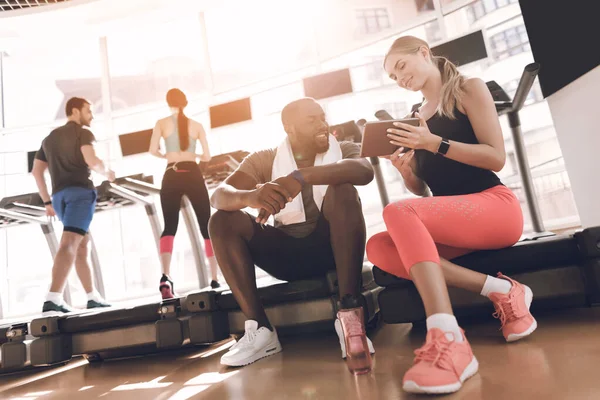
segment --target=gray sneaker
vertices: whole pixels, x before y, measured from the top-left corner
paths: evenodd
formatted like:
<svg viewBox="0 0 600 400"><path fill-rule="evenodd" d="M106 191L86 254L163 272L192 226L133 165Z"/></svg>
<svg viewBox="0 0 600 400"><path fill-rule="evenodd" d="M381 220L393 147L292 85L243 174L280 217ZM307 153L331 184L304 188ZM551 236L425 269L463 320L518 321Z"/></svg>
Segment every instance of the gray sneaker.
<svg viewBox="0 0 600 400"><path fill-rule="evenodd" d="M73 311L74 310L64 304L63 305L59 305L51 301L45 301L43 305L43 308L42 313L53 312L68 313Z"/></svg>
<svg viewBox="0 0 600 400"><path fill-rule="evenodd" d="M112 305L94 300L88 300L87 305L87 309L100 308L106 307L110 307Z"/></svg>

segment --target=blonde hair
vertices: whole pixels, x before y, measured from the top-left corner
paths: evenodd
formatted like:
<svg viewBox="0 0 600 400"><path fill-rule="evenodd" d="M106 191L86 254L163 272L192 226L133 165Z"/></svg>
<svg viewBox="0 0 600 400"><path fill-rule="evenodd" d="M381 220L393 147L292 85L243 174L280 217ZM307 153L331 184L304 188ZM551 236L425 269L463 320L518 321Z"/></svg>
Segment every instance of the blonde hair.
<svg viewBox="0 0 600 400"><path fill-rule="evenodd" d="M456 66L446 58L433 55L427 42L414 36L403 36L395 40L386 54L384 61L384 66L388 56L395 54L416 54L423 46L428 50L430 61L435 64L440 71L442 80L441 97L437 108L437 112L440 116L444 116L455 120L454 108L462 99L465 93L463 87L465 80L465 76L461 75Z"/></svg>

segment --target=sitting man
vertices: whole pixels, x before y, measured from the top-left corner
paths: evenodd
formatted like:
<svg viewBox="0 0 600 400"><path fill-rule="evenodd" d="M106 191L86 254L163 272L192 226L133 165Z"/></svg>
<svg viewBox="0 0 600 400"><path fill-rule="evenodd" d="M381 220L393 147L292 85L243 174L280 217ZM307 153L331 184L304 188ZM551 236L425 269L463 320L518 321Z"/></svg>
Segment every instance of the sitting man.
<svg viewBox="0 0 600 400"><path fill-rule="evenodd" d="M366 229L360 201L354 185L365 185L372 181L374 175L370 162L359 157L359 146L350 142L338 142L330 133L323 109L312 98L303 98L284 106L281 117L287 136L278 148L260 151L247 156L234 173L219 186L211 197L211 205L218 210L210 219L209 228L215 254L224 276L243 313L248 319L245 324L245 334L221 359L222 364L230 366L242 366L282 351L275 328L270 323L258 296L254 265L258 266L277 279L291 281L324 277L329 270L337 269L341 310L335 325L349 369L355 373L369 372L371 365L372 344L366 337L360 288L366 238ZM260 210L257 218L239 210L247 207ZM275 226L265 225L270 215L274 216Z"/></svg>

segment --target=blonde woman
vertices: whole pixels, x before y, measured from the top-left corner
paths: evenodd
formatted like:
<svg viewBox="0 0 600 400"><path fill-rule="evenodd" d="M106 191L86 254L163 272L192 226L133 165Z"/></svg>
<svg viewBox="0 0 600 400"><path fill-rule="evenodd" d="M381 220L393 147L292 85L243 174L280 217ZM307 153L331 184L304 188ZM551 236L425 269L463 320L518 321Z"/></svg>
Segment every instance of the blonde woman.
<svg viewBox="0 0 600 400"><path fill-rule="evenodd" d="M427 317L427 335L425 345L417 350L414 364L405 374L403 384L405 391L420 393L447 393L459 390L463 382L478 372L478 363L465 336L454 315L447 290L447 284L485 295L492 301L507 341L515 341L532 333L538 325L528 310L533 296L529 288L499 273L497 279L456 265L448 260L475 250L504 248L515 244L522 234L523 218L518 199L500 180L496 174L505 164L504 142L493 100L485 83L479 78L466 79L448 59L434 56L426 42L411 36L403 36L393 43L384 60L384 67L388 75L403 89L422 92L424 101L412 115L421 120L418 127L400 123L387 134L391 143L401 147L389 158L402 176L408 189L416 195L425 197L400 201L387 206L382 214L388 231L373 236L366 245L369 260L385 271L414 282L422 299ZM403 147L411 150L402 154Z"/></svg>

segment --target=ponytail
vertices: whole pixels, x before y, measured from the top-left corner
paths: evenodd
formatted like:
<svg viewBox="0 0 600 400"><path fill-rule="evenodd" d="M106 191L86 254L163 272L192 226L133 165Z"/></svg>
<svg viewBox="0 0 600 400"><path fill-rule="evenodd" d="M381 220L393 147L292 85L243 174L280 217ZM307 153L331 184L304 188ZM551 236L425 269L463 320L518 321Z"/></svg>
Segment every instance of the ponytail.
<svg viewBox="0 0 600 400"><path fill-rule="evenodd" d="M181 151L185 151L188 149L190 140L189 139L189 120L187 116L183 113L183 107L179 107L179 111L177 119L179 139Z"/></svg>
<svg viewBox="0 0 600 400"><path fill-rule="evenodd" d="M454 109L457 104L460 103L465 93L463 86L466 78L460 73L455 65L445 57L433 56L433 60L436 64L441 74L442 84L440 101L437 112L440 116L444 116L450 119L456 119L454 113Z"/></svg>

